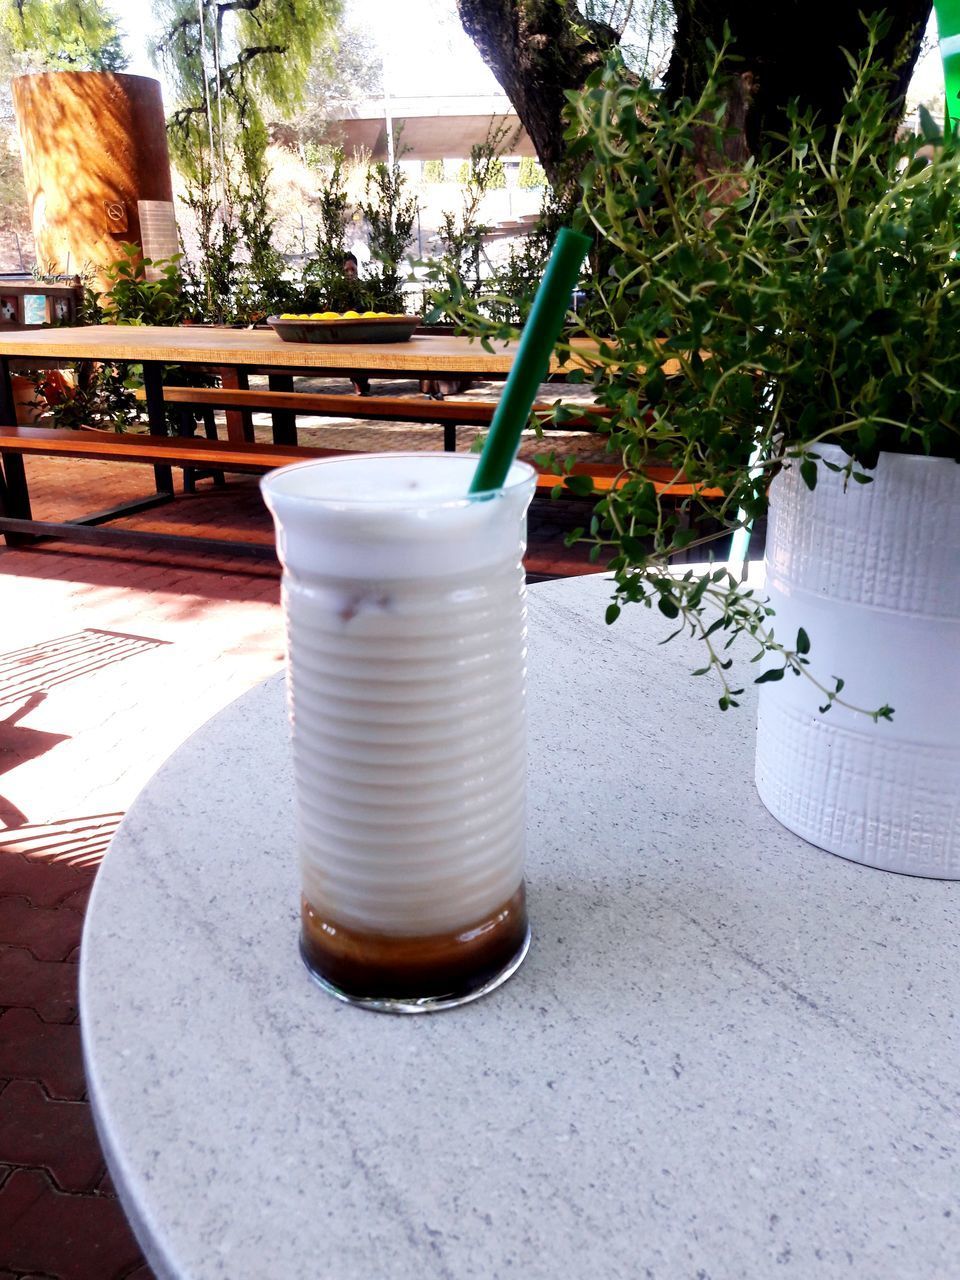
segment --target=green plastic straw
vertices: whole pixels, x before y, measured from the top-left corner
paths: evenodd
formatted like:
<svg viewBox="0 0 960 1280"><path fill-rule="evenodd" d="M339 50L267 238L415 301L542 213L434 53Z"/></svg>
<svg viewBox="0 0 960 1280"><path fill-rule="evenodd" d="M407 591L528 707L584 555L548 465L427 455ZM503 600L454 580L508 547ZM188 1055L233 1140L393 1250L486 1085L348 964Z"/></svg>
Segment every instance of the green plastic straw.
<svg viewBox="0 0 960 1280"><path fill-rule="evenodd" d="M491 427L469 490L471 494L491 491L502 487L518 450L521 433L528 420L537 391L547 372L551 355L561 331L572 291L577 281L582 261L591 244L587 236L563 227L559 232L533 304L529 318L522 332L516 357L491 423Z"/></svg>

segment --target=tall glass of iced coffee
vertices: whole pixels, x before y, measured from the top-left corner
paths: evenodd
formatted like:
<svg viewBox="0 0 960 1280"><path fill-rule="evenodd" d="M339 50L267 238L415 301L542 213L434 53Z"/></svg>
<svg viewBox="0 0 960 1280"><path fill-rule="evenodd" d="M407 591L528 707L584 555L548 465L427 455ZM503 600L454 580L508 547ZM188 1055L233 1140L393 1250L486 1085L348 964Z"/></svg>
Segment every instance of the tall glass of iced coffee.
<svg viewBox="0 0 960 1280"><path fill-rule="evenodd" d="M533 470L515 462L501 490L467 496L477 457L457 454L382 454L304 462L275 472L263 480L264 497L276 521L288 639L288 687L293 736L302 888L301 952L310 972L327 990L346 1000L378 1009L411 1012L447 1007L473 999L503 982L521 963L529 941L523 879L526 793L524 548L526 512L536 483Z"/></svg>

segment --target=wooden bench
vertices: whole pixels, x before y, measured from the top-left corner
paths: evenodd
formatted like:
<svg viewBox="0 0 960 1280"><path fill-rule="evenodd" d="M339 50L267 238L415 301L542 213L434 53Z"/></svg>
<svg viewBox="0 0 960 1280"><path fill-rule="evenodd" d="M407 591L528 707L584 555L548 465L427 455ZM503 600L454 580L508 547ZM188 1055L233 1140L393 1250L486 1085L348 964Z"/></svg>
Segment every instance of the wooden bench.
<svg viewBox="0 0 960 1280"><path fill-rule="evenodd" d="M295 445L297 441L295 417L301 414L382 422L444 426L444 451L456 451L456 429L459 425L489 428L498 402L404 397L370 397L274 391L164 387L164 402L211 413L215 409L270 412L274 419L274 444ZM553 405L538 404L530 411L544 430L597 432L598 420L609 419L613 411L601 405L565 405L562 421L553 422ZM699 491L703 497L722 497L721 489L699 487L678 477L675 468L665 464L649 464L643 471L660 495L687 497ZM593 476L597 490L606 492L621 469L607 463L576 464L569 474ZM553 488L563 477L545 473L538 479L538 488ZM242 437L230 433L228 420L228 438L239 444L253 439L252 418ZM196 424L182 421L183 433L189 433Z"/></svg>
<svg viewBox="0 0 960 1280"><path fill-rule="evenodd" d="M253 441L252 413L269 412L273 420L273 436L275 444L292 445L297 443L296 416L304 414L392 423L443 426L445 451L456 451L456 431L459 426L489 428L497 402L447 399L439 401L425 397L393 397L342 395L292 391L178 387L166 386L163 390L164 403L183 407L184 414L181 420L184 430L189 430L190 409L210 412L219 409L227 411L227 437L237 443ZM565 406L573 414L557 426L559 430L596 431L598 418L610 417L610 410L592 405L585 411L579 406ZM553 429L551 405L535 405L533 411L545 429ZM285 375L270 378L272 387Z"/></svg>
<svg viewBox="0 0 960 1280"><path fill-rule="evenodd" d="M215 409L267 412L273 416L274 443L294 445L297 441L295 418L299 414L403 424L443 425L445 451L455 452L457 426L490 427L498 402L406 397L382 397L213 388L164 387L165 403L208 412ZM564 405L562 421L553 422L554 405L535 404L530 412L545 431L598 432L598 420L610 419L613 411L601 405ZM659 493L682 498L696 493L698 486L677 478L676 469L666 464L650 464L643 470ZM620 472L618 467L593 463L574 466L573 474L593 474L599 490L610 489L610 478ZM252 418L242 437L231 434L228 420L228 438L238 442L253 440ZM722 490L702 488L701 497L722 497ZM558 480L542 477L542 488L555 484ZM188 433L194 425L183 422L183 430Z"/></svg>
<svg viewBox="0 0 960 1280"><path fill-rule="evenodd" d="M237 446L223 441L151 435L122 434L114 436L53 428L0 426L0 456L3 460L4 479L0 481L0 531L6 535L8 544L38 537L52 537L93 544L123 540L132 544L151 544L158 540L193 550L230 550L256 556L271 555L270 548L218 539L153 534L99 527L111 521L169 502L175 497L171 469L176 466L208 472L214 470L259 474L307 457L321 457L338 451L247 443ZM23 458L27 455L80 458L151 465L155 468L155 493L65 522L33 520Z"/></svg>
<svg viewBox="0 0 960 1280"><path fill-rule="evenodd" d="M122 539L132 544L152 544L159 541L195 550L240 552L251 556L273 556L272 548L254 543L100 528L108 522L170 501L174 496L172 468L261 474L289 463L314 458L348 456L353 452L309 447L127 433L114 436L53 428L0 426L0 450L5 480L0 480L0 529L9 543L28 538L53 537L86 543L102 543ZM128 462L154 466L156 493L66 522L33 520L24 461L25 455L82 458L111 462ZM539 490L564 486L569 476L590 475L596 489L610 490L621 470L610 464L581 463L564 475L546 472L537 476Z"/></svg>

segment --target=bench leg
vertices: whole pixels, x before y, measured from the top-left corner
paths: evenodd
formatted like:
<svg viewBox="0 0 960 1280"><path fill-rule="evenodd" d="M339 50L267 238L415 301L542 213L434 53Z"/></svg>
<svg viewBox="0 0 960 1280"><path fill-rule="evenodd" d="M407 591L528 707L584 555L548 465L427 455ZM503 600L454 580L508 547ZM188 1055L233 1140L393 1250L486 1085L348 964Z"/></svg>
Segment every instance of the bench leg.
<svg viewBox="0 0 960 1280"><path fill-rule="evenodd" d="M162 364L155 361L145 361L143 365L144 388L146 399L149 429L152 434L163 435L168 434L162 382ZM171 466L155 466L154 470L156 490L158 494L173 496L174 490L172 470Z"/></svg>
<svg viewBox="0 0 960 1280"><path fill-rule="evenodd" d="M179 434L181 438L192 438L196 432L196 419L192 409L185 406L179 410ZM196 487L197 469L190 467L183 467L183 493L195 493Z"/></svg>
<svg viewBox="0 0 960 1280"><path fill-rule="evenodd" d="M32 513L27 482L23 459L19 454L5 453L0 456L2 463L0 470L0 515L17 519L32 520ZM6 544L11 547L30 544L36 540L29 535L5 532Z"/></svg>
<svg viewBox="0 0 960 1280"><path fill-rule="evenodd" d="M444 441L443 447L445 452L456 452L456 440L457 424L452 422L445 422L443 425Z"/></svg>
<svg viewBox="0 0 960 1280"><path fill-rule="evenodd" d="M232 443L252 442L255 438L252 409L228 409L225 414L228 440ZM217 369L223 389L249 391L248 371L243 367L225 366Z"/></svg>
<svg viewBox="0 0 960 1280"><path fill-rule="evenodd" d="M279 445L294 445L298 444L296 415L293 410L272 410L273 442ZM293 375L283 374L270 374L268 378L269 391L286 392L293 392L294 388Z"/></svg>
<svg viewBox="0 0 960 1280"><path fill-rule="evenodd" d="M210 408L202 408L202 417L206 439L219 440L214 410ZM226 487L225 474L222 470L214 470L212 474L215 487Z"/></svg>
<svg viewBox="0 0 960 1280"><path fill-rule="evenodd" d="M217 487L225 487L225 473L219 469L205 470L195 467L183 467L183 493L196 493L196 479L211 477ZM181 438L192 438L196 436L197 423L196 412L192 407L184 406L179 410L179 434ZM217 438L215 423L212 410L204 410L205 435L210 438Z"/></svg>

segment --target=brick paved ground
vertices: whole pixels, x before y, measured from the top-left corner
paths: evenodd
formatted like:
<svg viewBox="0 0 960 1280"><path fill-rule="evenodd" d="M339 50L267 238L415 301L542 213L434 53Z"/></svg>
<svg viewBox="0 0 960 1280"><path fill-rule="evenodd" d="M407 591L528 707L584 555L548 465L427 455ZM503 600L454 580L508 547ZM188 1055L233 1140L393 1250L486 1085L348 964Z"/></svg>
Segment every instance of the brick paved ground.
<svg viewBox="0 0 960 1280"><path fill-rule="evenodd" d="M235 558L40 545L30 549L0 549L0 1280L149 1280L150 1274L127 1227L103 1165L87 1106L80 1053L75 981L83 913L90 887L112 831L135 794L167 755L222 706L282 665L277 566ZM136 467L37 459L28 463L37 516L74 516L146 491L151 473ZM201 492L137 518L135 527L270 538L269 526L254 482L231 477L226 490ZM538 499L532 516L528 571L541 576L589 569L583 551L563 549L563 530L583 521L584 505ZM376 447L376 437L354 425L331 429L348 446ZM410 445L439 447L438 432L414 432ZM387 448L401 444L391 433Z"/></svg>

